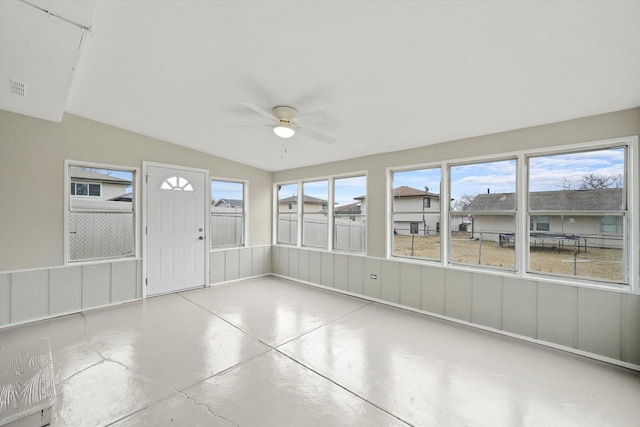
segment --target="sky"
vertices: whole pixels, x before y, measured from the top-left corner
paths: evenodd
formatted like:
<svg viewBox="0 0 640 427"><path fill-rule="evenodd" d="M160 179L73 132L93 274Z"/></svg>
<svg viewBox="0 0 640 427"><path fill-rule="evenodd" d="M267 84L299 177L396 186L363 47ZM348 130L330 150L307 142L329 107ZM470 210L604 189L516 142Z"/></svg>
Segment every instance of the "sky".
<svg viewBox="0 0 640 427"><path fill-rule="evenodd" d="M225 181L221 181L211 180L211 200L214 201L221 199L226 199L243 200L243 183Z"/></svg>
<svg viewBox="0 0 640 427"><path fill-rule="evenodd" d="M337 178L335 180L334 200L337 206L340 206L356 202L355 197L366 195L366 178L363 176L355 176L357 177ZM304 182L304 194L324 200L328 200L328 180L319 180L321 181ZM297 184L288 184L281 187L279 194L280 199L289 197L297 193Z"/></svg>
<svg viewBox="0 0 640 427"><path fill-rule="evenodd" d="M624 149L620 148L607 149L568 154L534 157L529 159L529 191L561 191L564 177L576 184L582 176L589 173L614 176L624 173ZM482 194L488 191L492 193L515 193L516 179L516 160L507 160L506 161L479 163L455 166L451 166L451 198L457 199L466 194L473 195ZM440 168L394 172L394 187L405 185L419 189L424 189L425 184L431 193L438 193L440 186Z"/></svg>
<svg viewBox="0 0 640 427"><path fill-rule="evenodd" d="M615 176L624 173L624 148L612 148L585 152L534 157L529 159L529 191L561 191L564 177L574 183L583 176L590 173ZM516 175L516 160L501 161L451 166L451 198L457 199L466 194L473 195L486 193L488 189L492 193L511 193L515 191ZM393 187L407 186L422 190L427 186L430 192L440 194L440 167L427 169L393 172ZM335 201L337 206L355 203L355 198L366 194L366 179L363 175L355 177L339 178L335 180ZM212 200L223 199L242 199L242 183L221 181L212 181L211 192ZM323 200L328 200L328 184L327 179L313 182L304 182L304 193ZM280 198L289 197L297 193L297 184L283 185L280 191ZM95 170L100 172L131 180L132 172L112 170Z"/></svg>

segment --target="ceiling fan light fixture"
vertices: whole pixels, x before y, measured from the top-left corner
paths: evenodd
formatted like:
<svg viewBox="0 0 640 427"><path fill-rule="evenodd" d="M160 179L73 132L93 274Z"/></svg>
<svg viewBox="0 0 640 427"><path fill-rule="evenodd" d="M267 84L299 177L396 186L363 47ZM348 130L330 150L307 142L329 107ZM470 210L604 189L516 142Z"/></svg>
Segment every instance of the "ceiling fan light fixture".
<svg viewBox="0 0 640 427"><path fill-rule="evenodd" d="M295 133L295 131L291 126L290 124L284 123L278 123L278 124L274 126L273 130L275 134L279 137L284 138L288 138L292 137Z"/></svg>

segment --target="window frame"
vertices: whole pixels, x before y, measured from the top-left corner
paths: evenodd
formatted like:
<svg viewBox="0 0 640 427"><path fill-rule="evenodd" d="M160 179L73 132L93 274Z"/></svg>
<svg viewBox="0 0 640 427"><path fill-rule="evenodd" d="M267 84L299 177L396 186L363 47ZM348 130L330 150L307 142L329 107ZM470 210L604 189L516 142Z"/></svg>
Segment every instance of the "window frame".
<svg viewBox="0 0 640 427"><path fill-rule="evenodd" d="M64 189L63 193L64 199L63 227L64 233L63 243L64 261L64 265L77 265L101 263L132 259L140 259L141 255L141 244L142 214L140 216L141 178L140 168L130 166L65 159L64 164L64 177L63 181ZM71 180L70 167L91 168L109 170L113 170L132 173L132 198L133 230L133 243L134 247L133 254L128 256L111 257L92 259L72 260L70 257L71 253L70 238L70 226L69 215L71 211L71 198L76 196L71 194ZM99 198L95 196L78 196L82 198L87 197ZM101 184L101 198L103 193L103 189Z"/></svg>
<svg viewBox="0 0 640 427"><path fill-rule="evenodd" d="M614 291L625 291L640 294L640 217L638 213L640 206L639 184L640 180L640 166L638 136L633 135L623 137L551 146L507 152L496 155L485 155L474 157L439 161L395 167L387 167L386 212L386 258L436 265L449 269L476 272L484 271L507 277L514 277L560 284ZM626 159L624 177L626 192L626 214L621 221L626 233L624 262L628 271L628 283L613 283L593 278L576 277L528 272L529 219L528 214L529 193L528 158L612 148L626 147ZM515 271L482 265L450 264L450 240L442 238L442 260L434 260L422 258L407 258L393 254L393 206L392 189L394 172L438 167L442 168L441 192L440 196L442 200L450 200L450 167L463 164L486 162L492 162L516 159L516 182L515 191L516 205L515 212L515 236L526 236L514 242L515 258ZM441 234L449 235L451 231L450 217L452 208L443 202L440 229Z"/></svg>
<svg viewBox="0 0 640 427"><path fill-rule="evenodd" d="M365 201L368 191L368 179L366 171L358 171L342 174L307 178L290 181L274 182L272 190L273 198L273 203L272 244L280 246L293 247L328 252L358 254L366 255L367 251L367 224L364 231L365 235L364 243L364 247L362 251L348 251L335 248L335 220L336 216L334 208L335 204L335 181L340 179L362 177L365 179ZM326 209L318 212L307 212L307 214L324 214L327 218L327 247L322 247L307 245L303 244L303 223L304 211L303 207L304 187L304 183L312 183L321 181L327 181L328 185L328 197ZM295 185L297 189L295 207L296 207L297 233L295 243L278 242L279 230L279 192L281 187ZM366 210L355 216L364 218L366 222ZM353 214L347 215L342 215L338 214L337 216L354 216Z"/></svg>
<svg viewBox="0 0 640 427"><path fill-rule="evenodd" d="M210 242L209 247L209 251L222 250L232 248L240 248L248 246L249 227L248 220L248 196L249 192L248 188L249 184L248 180L235 179L222 177L209 177L209 202L211 205L209 209L209 238ZM238 245L223 245L213 246L213 238L211 234L213 232L213 228L211 225L211 219L213 215L212 209L213 198L211 197L213 181L233 183L238 184L242 184L242 200L243 204L241 213L242 223L241 229L242 235L242 242ZM219 215L226 216L232 216L237 215L237 212L229 213L219 213Z"/></svg>
<svg viewBox="0 0 640 427"><path fill-rule="evenodd" d="M427 164L415 165L399 168L387 168L387 206L388 212L387 217L388 221L387 244L387 253L389 258L432 262L439 264L443 258L443 254L444 248L442 235L443 231L442 225L444 221L443 216L447 209L441 200L448 200L443 197L444 187L444 180L445 176L443 163L429 163ZM432 258L394 254L394 247L395 243L394 234L397 229L395 227L395 215L421 215L424 223L426 216L438 216L441 220L436 222L436 233L440 233L440 254L439 258ZM421 206L422 210L401 210L395 211L394 201L395 199L393 190L396 185L394 182L394 174L398 173L425 170L429 169L439 169L440 188L438 190L440 209L427 211L426 209L431 209L431 196L423 196ZM408 236L418 236L421 234L419 225L417 234L412 234L410 225ZM429 207L425 207L425 199L429 198ZM425 231L423 227L423 235Z"/></svg>
<svg viewBox="0 0 640 427"><path fill-rule="evenodd" d="M525 154L524 158L525 166L527 170L525 194L525 214L529 216L546 216L550 217L559 216L586 216L598 218L598 230L601 226L601 217L607 215L623 217L622 233L623 235L622 254L623 275L626 281L619 282L612 280L600 279L596 277L572 276L552 273L544 271L531 271L530 266L531 258L530 254L531 248L529 234L526 239L527 245L523 247L524 265L528 277L537 278L548 278L564 280L585 284L594 284L599 287L628 289L638 291L639 284L638 279L637 254L634 268L633 235L637 236L639 224L634 225L631 216L631 206L637 206L637 189L633 189L637 180L631 183L630 176L637 175L637 154L638 138L636 136L561 147L557 149ZM532 210L530 206L529 178L528 173L530 169L529 162L532 158L561 155L584 153L615 149L620 148L625 148L624 169L623 206L621 210L613 211L591 210Z"/></svg>

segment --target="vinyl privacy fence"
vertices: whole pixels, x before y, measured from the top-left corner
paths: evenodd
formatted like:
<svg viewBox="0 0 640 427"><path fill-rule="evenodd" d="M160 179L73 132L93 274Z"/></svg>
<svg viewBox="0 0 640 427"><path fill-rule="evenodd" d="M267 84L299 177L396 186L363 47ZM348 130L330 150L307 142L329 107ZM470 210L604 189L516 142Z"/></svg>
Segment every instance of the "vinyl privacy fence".
<svg viewBox="0 0 640 427"><path fill-rule="evenodd" d="M336 217L334 221L334 249L352 252L364 252L366 245L366 220L362 217L353 219ZM303 220L303 246L327 248L328 225L328 221L326 215L306 215ZM295 244L297 236L297 215L293 214L281 214L278 219L278 243L284 243Z"/></svg>

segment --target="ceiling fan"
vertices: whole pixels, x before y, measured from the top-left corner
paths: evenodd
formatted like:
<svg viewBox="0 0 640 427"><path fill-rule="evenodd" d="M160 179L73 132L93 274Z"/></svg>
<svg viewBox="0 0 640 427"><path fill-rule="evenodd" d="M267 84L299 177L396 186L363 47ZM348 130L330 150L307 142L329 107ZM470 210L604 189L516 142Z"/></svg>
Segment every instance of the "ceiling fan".
<svg viewBox="0 0 640 427"><path fill-rule="evenodd" d="M315 116L321 117L326 119L328 116L325 112L321 111L300 115L295 108L288 106L277 106L272 109L271 113L263 109L248 101L239 101L245 106L273 122L272 126L275 134L281 138L290 138L297 132L305 135L309 137L328 144L335 144L336 138L327 135L300 125L298 121L310 119Z"/></svg>

